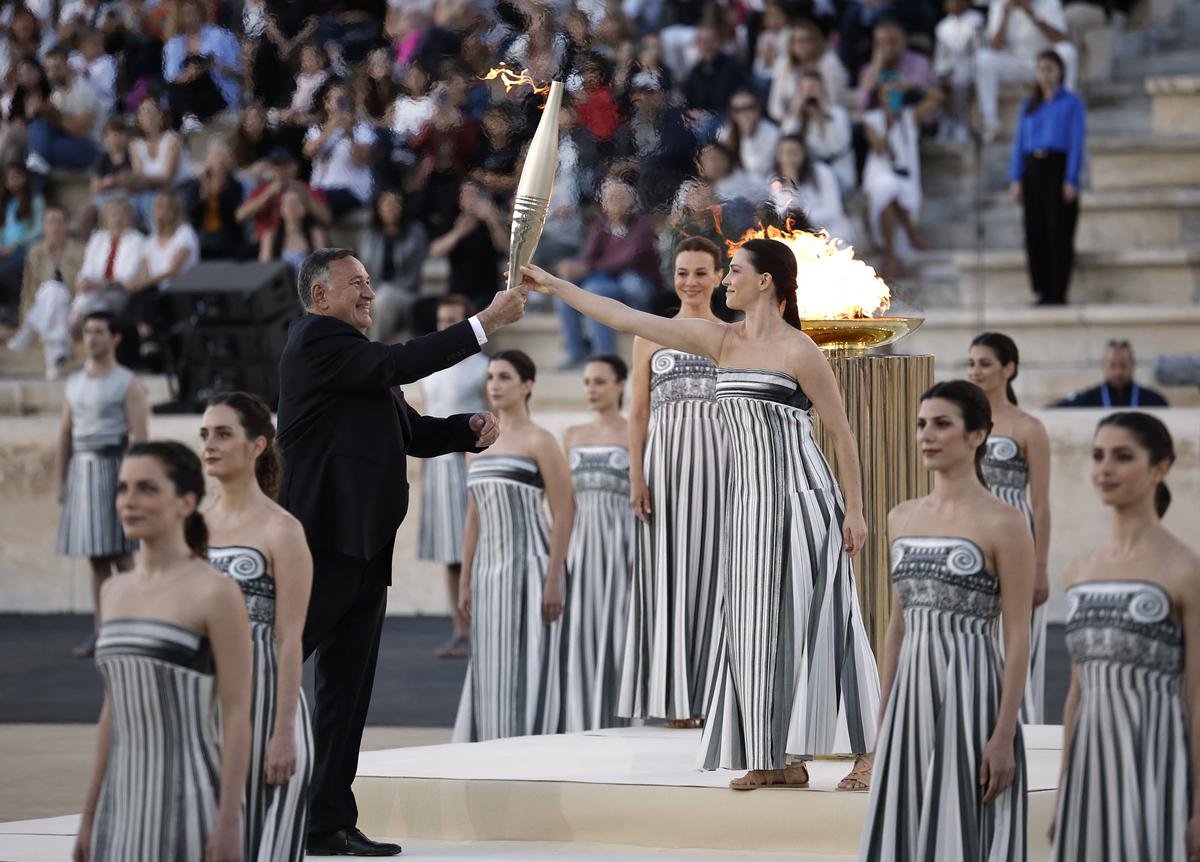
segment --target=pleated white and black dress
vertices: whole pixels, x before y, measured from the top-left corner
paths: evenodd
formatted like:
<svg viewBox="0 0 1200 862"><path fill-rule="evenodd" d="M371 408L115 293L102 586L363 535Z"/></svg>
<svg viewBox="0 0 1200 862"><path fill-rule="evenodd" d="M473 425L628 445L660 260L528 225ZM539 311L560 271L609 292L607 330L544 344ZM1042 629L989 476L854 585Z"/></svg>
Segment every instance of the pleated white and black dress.
<svg viewBox="0 0 1200 862"><path fill-rule="evenodd" d="M569 687L567 729L572 732L627 724L616 716L620 687L621 658L624 645L629 584L634 542L634 518L629 503L629 456L626 447L613 445L573 446L568 455L577 507L567 564L572 579L567 679Z"/></svg>
<svg viewBox="0 0 1200 862"><path fill-rule="evenodd" d="M876 664L861 616L850 559L842 544L844 503L829 466L813 436L809 401L791 376L774 370L720 369L716 393L726 440L720 564L724 608L713 694L700 757L702 768L781 769L791 760L836 753L863 753L873 751L880 696Z"/></svg>
<svg viewBox="0 0 1200 862"><path fill-rule="evenodd" d="M313 746L310 717L303 690L299 692L294 734L297 761L295 773L287 783L280 785L267 784L265 770L265 751L274 731L277 709L278 665L274 635L276 584L262 552L252 546L209 547L208 558L213 566L236 582L242 591L250 622L253 650L252 660L251 751L244 807L243 833L244 857L249 862L280 862L303 859L307 825L309 789L312 774Z"/></svg>
<svg viewBox="0 0 1200 862"><path fill-rule="evenodd" d="M1023 514L1032 536L1034 532L1033 515L1028 496L1029 464L1021 453L1018 441L1003 435L990 435L987 441L982 467L989 488L995 496L1019 510ZM1021 710L1021 720L1028 724L1040 724L1044 722L1046 627L1045 604L1032 610L1030 638L1030 663Z"/></svg>
<svg viewBox="0 0 1200 862"><path fill-rule="evenodd" d="M709 699L715 648L714 627L719 601L717 566L722 497L719 476L724 440L715 399L717 368L710 359L664 347L651 356L651 418L643 465L651 499L650 525L638 524L635 533L635 557L618 713L622 717L679 720L702 716Z"/></svg>
<svg viewBox="0 0 1200 862"><path fill-rule="evenodd" d="M962 537L918 537L897 538L892 545L892 583L904 613L905 632L876 750L870 796L859 857L870 862L902 862L934 859L967 862L1022 862L1026 859L1027 775L1020 725L1014 737L1015 774L1011 786L990 805L985 805L979 779L981 758L998 720L1003 675L998 636L1001 605L999 580L987 570L985 555L975 543Z"/></svg>
<svg viewBox="0 0 1200 862"><path fill-rule="evenodd" d="M115 508L116 492L119 469L127 445L129 430L124 403L135 374L127 368L118 366L101 378L89 377L85 369L71 374L66 384L65 394L72 416L72 449L67 471L57 542L57 553L75 556L102 557L126 555L136 550L136 543L126 538Z"/></svg>
<svg viewBox="0 0 1200 862"><path fill-rule="evenodd" d="M151 619L112 619L102 623L95 650L95 661L104 681L112 718L111 744L93 828L92 862L200 862L217 815L220 749L215 704L215 663L208 639L174 623Z"/></svg>
<svg viewBox="0 0 1200 862"><path fill-rule="evenodd" d="M542 620L542 595L549 559L549 525L544 506L543 480L534 459L512 455L478 455L469 464L467 483L479 514L479 534L471 569L470 656L453 734L454 742L472 742L508 737L565 731L566 664L563 643L569 623L570 578L564 575L564 615L547 627Z"/></svg>
<svg viewBox="0 0 1200 862"><path fill-rule="evenodd" d="M1187 859L1185 836L1192 806L1192 783L1184 670L1184 631L1174 617L1172 600L1164 589L1145 580L1085 582L1069 587L1066 641L1081 689L1062 785L1059 790L1054 855L1056 862L1131 860L1182 862Z"/></svg>

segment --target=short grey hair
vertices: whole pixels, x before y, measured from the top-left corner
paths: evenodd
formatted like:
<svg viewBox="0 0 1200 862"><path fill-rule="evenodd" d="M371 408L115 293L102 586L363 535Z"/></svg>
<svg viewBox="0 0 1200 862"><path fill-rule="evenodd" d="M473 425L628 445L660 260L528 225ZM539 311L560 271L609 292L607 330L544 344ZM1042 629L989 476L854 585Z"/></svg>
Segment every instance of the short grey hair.
<svg viewBox="0 0 1200 862"><path fill-rule="evenodd" d="M328 281L330 277L329 267L332 262L341 259L354 256L353 249L335 247L319 249L310 254L305 260L299 269L297 291L302 307L307 311L312 310L312 296L311 291L314 284Z"/></svg>

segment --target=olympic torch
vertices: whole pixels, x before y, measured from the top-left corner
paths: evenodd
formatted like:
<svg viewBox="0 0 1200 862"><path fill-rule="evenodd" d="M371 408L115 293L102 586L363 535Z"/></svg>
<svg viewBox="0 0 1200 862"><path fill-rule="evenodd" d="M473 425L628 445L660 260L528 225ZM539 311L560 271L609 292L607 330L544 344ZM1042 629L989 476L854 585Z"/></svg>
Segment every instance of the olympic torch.
<svg viewBox="0 0 1200 862"><path fill-rule="evenodd" d="M520 267L529 263L540 239L547 216L557 164L559 141L559 125L558 118L563 92L563 83L552 80L540 122L528 149L516 192L510 239L508 275L508 286L513 287L521 281Z"/></svg>

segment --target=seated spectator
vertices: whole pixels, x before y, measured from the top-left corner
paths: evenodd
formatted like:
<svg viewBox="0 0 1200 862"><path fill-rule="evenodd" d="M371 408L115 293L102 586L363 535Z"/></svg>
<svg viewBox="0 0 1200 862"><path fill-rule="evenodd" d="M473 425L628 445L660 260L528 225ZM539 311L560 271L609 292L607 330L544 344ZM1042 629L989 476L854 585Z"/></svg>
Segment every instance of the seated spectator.
<svg viewBox="0 0 1200 862"><path fill-rule="evenodd" d="M683 87L684 102L688 110L688 115L696 130L697 137L702 141L710 140L725 119L724 115L734 90L747 83L745 70L737 59L721 50L720 37L715 27L705 25L696 29L696 45L698 60L688 74Z"/></svg>
<svg viewBox="0 0 1200 862"><path fill-rule="evenodd" d="M205 22L201 0L178 0L179 32L165 43L163 55L163 77L167 85L168 102L173 113L184 119L183 129L186 133L200 129L201 123L221 112L238 108L242 73L240 45L232 33L224 28ZM275 68L274 74L279 75L282 70Z"/></svg>
<svg viewBox="0 0 1200 862"><path fill-rule="evenodd" d="M874 29L881 20L889 19L899 22L906 33L913 34L931 33L937 18L936 0L850 0L844 4L839 2L838 28L839 32L838 51L851 80L861 82L861 77L874 49Z"/></svg>
<svg viewBox="0 0 1200 862"><path fill-rule="evenodd" d="M974 89L976 58L983 39L984 19L979 11L971 7L969 0L945 0L945 16L938 24L935 31L935 49L933 71L938 80L950 108L939 128L939 138L950 141L969 141L969 118L970 102Z"/></svg>
<svg viewBox="0 0 1200 862"><path fill-rule="evenodd" d="M85 30L79 41L79 50L70 55L69 62L74 72L93 86L107 113L115 109L117 93L117 60L105 50L104 34L96 27Z"/></svg>
<svg viewBox="0 0 1200 862"><path fill-rule="evenodd" d="M43 39L43 25L35 15L23 4L10 4L5 11L12 11L6 32L0 33L0 80L7 81L13 68L22 57L37 57L46 45Z"/></svg>
<svg viewBox="0 0 1200 862"><path fill-rule="evenodd" d="M3 183L0 189L0 299L5 316L14 321L20 302L26 257L30 245L41 238L45 203L43 197L33 189L27 168L17 160L3 166Z"/></svg>
<svg viewBox="0 0 1200 862"><path fill-rule="evenodd" d="M589 132L577 124L573 100L565 94L559 116L560 139L557 164L546 224L534 255L533 262L544 268L555 269L560 261L578 254L584 240L582 214L585 200L591 200L594 180L593 168L597 163L596 145Z"/></svg>
<svg viewBox="0 0 1200 862"><path fill-rule="evenodd" d="M631 83L633 109L628 129L617 149L618 160L613 167L617 172L637 175L640 195L651 211L671 201L681 182L692 173L696 139L686 123L681 109L670 104L658 78L649 72L637 73Z"/></svg>
<svg viewBox="0 0 1200 862"><path fill-rule="evenodd" d="M101 227L90 236L85 246L83 261L76 280L69 325L72 333L76 335L85 316L95 311L106 311L119 316L123 314L129 301L129 287L135 284L142 267L145 237L133 227L133 208L129 199L123 196L109 198L103 205L101 212ZM136 348L128 346L122 351L123 359L130 361L136 360Z"/></svg>
<svg viewBox="0 0 1200 862"><path fill-rule="evenodd" d="M279 122L288 125L307 128L315 122L314 98L330 76L328 55L321 46L313 42L308 42L300 48L299 57L300 67L295 79L295 85L289 104L279 113Z"/></svg>
<svg viewBox="0 0 1200 862"><path fill-rule="evenodd" d="M266 110L260 102L252 102L243 110L233 134L232 149L236 166L241 177L253 184L262 180L272 169L267 160L269 156L278 144L274 132L268 125Z"/></svg>
<svg viewBox="0 0 1200 862"><path fill-rule="evenodd" d="M328 245L328 236L326 230L313 216L306 203L304 193L298 189L287 189L282 194L279 211L279 217L273 230L267 232L260 245L259 260L263 262L282 260L290 265L297 274L305 259L313 252Z"/></svg>
<svg viewBox="0 0 1200 862"><path fill-rule="evenodd" d="M154 201L153 229L144 244L140 271L131 283L125 285L131 297L124 317L135 326L140 355L148 367L155 368L161 361L159 356L166 333L162 331L163 320L160 305L160 292L169 287L172 280L196 265L200 259L198 239L194 230L184 219L183 204L178 191L166 190L158 193Z"/></svg>
<svg viewBox="0 0 1200 862"><path fill-rule="evenodd" d="M375 297L372 314L374 321L370 334L373 340L391 342L408 327L410 312L421 290L423 266L429 250L429 241L423 225L414 218L406 217L403 193L398 189L386 189L378 195L374 205L372 222L360 233L356 252L370 276Z"/></svg>
<svg viewBox="0 0 1200 862"><path fill-rule="evenodd" d="M873 32L873 49L870 62L859 77L856 102L859 112L870 109L871 97L882 83L892 84L894 89L898 87L905 105L915 105L923 99L927 91L936 87L931 64L927 57L908 48L908 36L902 24L896 19L884 18L875 25Z"/></svg>
<svg viewBox="0 0 1200 862"><path fill-rule="evenodd" d="M661 284L660 279L656 229L650 213L640 210L635 189L625 181L609 176L601 185L600 200L603 216L593 222L582 252L578 258L564 261L558 266L561 277L578 282L583 289L618 300L636 308L648 308ZM563 368L581 367L589 355L616 353L615 334L610 328L588 319L588 331L585 335L585 317L559 300L557 301L568 358Z"/></svg>
<svg viewBox="0 0 1200 862"><path fill-rule="evenodd" d="M10 348L21 350L28 348L37 340L42 342L47 380L57 379L71 351L71 339L69 330L70 288L78 276L83 261L83 245L69 236L67 214L60 206L50 205L45 208L42 221L44 239L30 246L24 269L21 296L21 327L8 343Z"/></svg>
<svg viewBox="0 0 1200 862"><path fill-rule="evenodd" d="M876 105L862 118L870 146L864 170L862 185L868 201L869 226L878 239L884 254L883 278L890 281L900 274L895 229L902 226L912 246L917 249L925 248L916 226L922 199L918 129L940 106L940 92L935 88L926 89L924 99L914 107L906 107L904 85L900 80L883 82L872 101Z"/></svg>
<svg viewBox="0 0 1200 862"><path fill-rule="evenodd" d="M505 103L490 106L483 114L481 146L478 156L478 167L472 171L472 176L486 192L498 200L507 201L516 189L518 178L517 171L522 152L522 143L517 134L517 121L514 111Z"/></svg>
<svg viewBox="0 0 1200 862"><path fill-rule="evenodd" d="M1036 61L1039 54L1052 47L1062 58L1066 72L1064 83L1070 89L1074 88L1077 56L1074 46L1068 41L1065 18L1060 0L990 0L987 26L988 45L980 50L977 61L976 88L984 140L990 142L999 134L999 93L1001 85L1032 85L1036 78Z"/></svg>
<svg viewBox="0 0 1200 862"><path fill-rule="evenodd" d="M384 32L392 47L394 54L389 60L399 66L407 66L414 60L426 30L431 24L428 11L418 5L389 3L385 21Z"/></svg>
<svg viewBox="0 0 1200 862"><path fill-rule="evenodd" d="M90 183L91 198L80 215L80 231L82 235L90 235L95 226L100 209L106 199L115 195L127 195L132 187L133 170L130 152L130 137L128 127L124 117L113 115L106 121L102 135L102 150L92 168Z"/></svg>
<svg viewBox="0 0 1200 862"><path fill-rule="evenodd" d="M824 34L816 23L810 19L801 19L790 28L786 50L776 61L767 105L769 114L784 128L798 116L802 100L800 93L802 79L807 74L815 73L822 78L829 103L840 105L846 101L849 92L847 73L836 53L828 48Z"/></svg>
<svg viewBox="0 0 1200 862"><path fill-rule="evenodd" d="M793 119L789 119L782 128L783 133L797 135L804 141L807 153L812 158L827 165L833 170L843 197L857 186L857 179L852 141L853 133L849 114L843 106L830 101L825 90L824 78L817 72L805 72L796 95L800 103Z"/></svg>
<svg viewBox="0 0 1200 862"><path fill-rule="evenodd" d="M430 75L423 67L414 63L405 70L401 84L401 91L395 98L390 110L390 123L393 132L405 142L411 141L431 120L437 107L434 94L431 90L432 81ZM444 99L444 91L439 89L437 95Z"/></svg>
<svg viewBox="0 0 1200 862"><path fill-rule="evenodd" d="M377 47L370 52L365 63L360 66L354 81L354 89L358 103L357 107L360 115L377 126L388 126L388 115L400 90L393 76L393 69L388 47Z"/></svg>
<svg viewBox="0 0 1200 862"><path fill-rule="evenodd" d="M594 140L603 147L611 144L624 121L619 107L612 91L612 78L608 65L598 54L587 54L580 63L580 72L582 83L581 92L575 95L575 108L576 118L580 125L589 132Z"/></svg>
<svg viewBox="0 0 1200 862"><path fill-rule="evenodd" d="M734 156L736 163L748 173L753 180L766 183L773 174L776 148L781 135L778 125L764 117L756 92L748 86L734 90L728 109L728 121L717 134L717 140L726 146Z"/></svg>
<svg viewBox="0 0 1200 862"><path fill-rule="evenodd" d="M430 257L447 257L450 267L448 292L468 295L474 302L489 301L492 295L503 287L501 267L508 245L510 225L506 216L501 215L495 204L475 181L468 179L461 181L457 196L458 212L449 230L431 241L429 251Z"/></svg>
<svg viewBox="0 0 1200 862"><path fill-rule="evenodd" d="M244 14L249 13L251 20L242 24L246 38L246 52L250 55L251 87L254 98L268 108L282 107L286 103L292 89L293 82L289 76L280 74L281 70L292 68L298 48L314 37L318 26L321 4L308 0L290 0L286 2L263 0L261 11L248 4Z"/></svg>
<svg viewBox="0 0 1200 862"><path fill-rule="evenodd" d="M770 175L774 173L773 167L766 178L751 174L739 165L733 152L725 144L711 143L701 147L696 157L697 175L696 180L688 180L681 184L681 191L695 181L709 184L719 200L726 205L739 201L752 202L760 201L767 196Z"/></svg>
<svg viewBox="0 0 1200 862"><path fill-rule="evenodd" d="M1078 58L1079 79L1085 82L1102 82L1111 78L1114 51L1101 49L1099 43L1112 41L1115 35L1123 30L1124 21L1134 6L1138 4L1137 0L1068 0L1064 4L1064 16L1070 41L1075 46Z"/></svg>
<svg viewBox="0 0 1200 862"><path fill-rule="evenodd" d="M351 94L345 83L339 79L330 79L318 96L318 123L310 126L305 138L303 154L312 161L311 185L323 192L334 219L368 204L372 194L372 177L369 163L375 132L370 124L356 120Z"/></svg>
<svg viewBox="0 0 1200 862"><path fill-rule="evenodd" d="M46 73L53 90L48 100L35 108L36 118L30 123L28 132L29 164L31 170L44 174L55 168L82 170L90 167L97 157L97 143L106 115L102 102L92 86L73 72L69 65L66 49L58 45L46 53Z"/></svg>
<svg viewBox="0 0 1200 862"><path fill-rule="evenodd" d="M1032 93L1022 104L1019 125L1014 140L1009 174L1013 198L1023 205L1025 243L1030 280L1039 305L1064 305L1074 263L1074 239L1078 216L1079 184L1085 149L1086 116L1082 100L1063 86L1064 65L1056 50L1046 50L1037 60L1037 82Z"/></svg>
<svg viewBox="0 0 1200 862"><path fill-rule="evenodd" d="M789 135L780 140L776 153L776 178L771 187L771 201L779 215L784 219L791 210L799 209L805 213L809 222L818 229L823 229L832 237L841 240L843 245L852 245L856 242L855 231L845 212L837 179L829 166L810 157L803 139L797 135Z"/></svg>
<svg viewBox="0 0 1200 862"><path fill-rule="evenodd" d="M413 191L408 199L409 211L421 219L432 238L448 231L458 216L461 177L469 175L478 163L476 157L479 147L479 124L464 111L447 102L438 106L433 118L412 141L412 149L418 160Z"/></svg>
<svg viewBox="0 0 1200 862"><path fill-rule="evenodd" d="M670 69L665 65L661 38L657 32L647 32L642 35L636 50L632 42L627 42L622 55L618 61L612 84L615 92L623 102L628 102L631 96L633 78L641 73L645 73L658 83L659 88L665 92L671 92L674 87L674 79Z"/></svg>
<svg viewBox="0 0 1200 862"><path fill-rule="evenodd" d="M224 260L238 259L244 254L245 234L235 215L244 197L243 187L233 174L234 166L232 151L226 142L214 139L210 143L204 167L195 179L184 186L188 220L197 234L201 259Z"/></svg>
<svg viewBox="0 0 1200 862"><path fill-rule="evenodd" d="M4 98L0 100L4 128L0 132L0 163L26 157L28 126L37 118L42 106L48 103L52 88L44 70L35 55L20 57L14 64L10 87L5 87Z"/></svg>
<svg viewBox="0 0 1200 862"><path fill-rule="evenodd" d="M299 160L289 151L278 146L266 160L262 180L241 205L235 214L237 221L242 224L254 219L254 242L260 244L268 232L274 231L278 222L283 192L292 189L300 191L310 213L316 221L324 227L330 225L332 218L324 194L297 178Z"/></svg>
<svg viewBox="0 0 1200 862"><path fill-rule="evenodd" d="M1107 345L1103 361L1103 382L1096 387L1076 392L1051 406L1058 407L1077 407L1130 408L1165 407L1169 406L1167 399L1157 391L1137 384L1134 379L1136 364L1133 350L1128 340L1110 340Z"/></svg>
<svg viewBox="0 0 1200 862"><path fill-rule="evenodd" d="M762 14L762 29L759 33L754 46L754 56L752 67L756 88L762 99L768 98L776 67L780 59L787 55L791 33L788 23L786 12L779 0L770 0L764 6Z"/></svg>
<svg viewBox="0 0 1200 862"><path fill-rule="evenodd" d="M139 225L146 226L151 225L155 197L160 191L178 187L192 176L187 150L181 135L167 127L167 118L157 98L148 94L143 97L136 110L135 119L138 134L130 145L132 168L131 187L136 191L132 199Z"/></svg>

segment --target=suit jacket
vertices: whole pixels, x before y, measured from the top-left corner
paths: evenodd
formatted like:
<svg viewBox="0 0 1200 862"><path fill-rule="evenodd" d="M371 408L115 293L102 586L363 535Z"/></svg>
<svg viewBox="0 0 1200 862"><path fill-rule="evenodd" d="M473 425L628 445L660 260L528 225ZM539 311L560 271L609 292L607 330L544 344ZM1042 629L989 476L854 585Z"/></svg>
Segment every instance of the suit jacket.
<svg viewBox="0 0 1200 862"><path fill-rule="evenodd" d="M302 522L310 547L367 560L382 550L393 538L406 513L408 504L406 454L424 458L457 451L476 451L474 434L469 427L470 414L439 418L421 416L406 403L398 387L455 364L481 350L473 328L465 321L445 330L393 346L372 341L348 323L327 316L308 314L292 323L280 363L279 440L285 460L279 502Z"/></svg>

